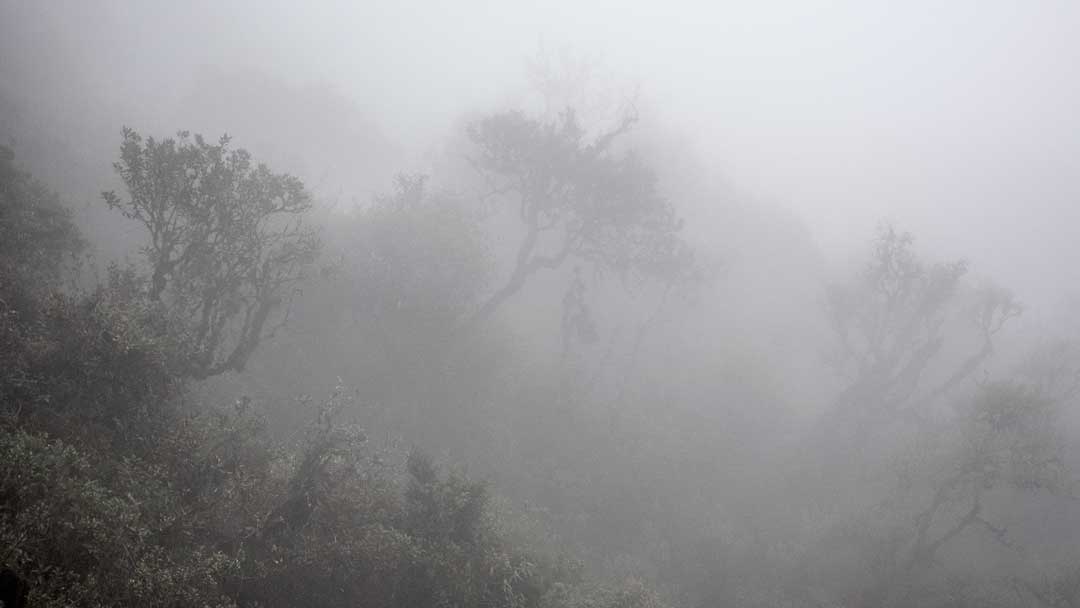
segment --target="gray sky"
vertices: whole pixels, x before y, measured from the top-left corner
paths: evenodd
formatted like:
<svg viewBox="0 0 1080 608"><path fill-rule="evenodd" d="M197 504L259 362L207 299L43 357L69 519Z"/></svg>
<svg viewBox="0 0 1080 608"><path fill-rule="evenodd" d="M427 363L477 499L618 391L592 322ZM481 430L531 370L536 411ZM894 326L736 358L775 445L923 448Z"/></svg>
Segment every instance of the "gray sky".
<svg viewBox="0 0 1080 608"><path fill-rule="evenodd" d="M570 47L640 87L648 107L662 123L690 138L708 166L740 189L797 212L830 255L841 256L869 238L876 222L888 218L915 232L923 246L941 255L968 257L980 271L1016 288L1027 300L1045 304L1080 286L1080 207L1080 74L1075 66L1080 53L1080 3L1052 0L920 2L679 2L577 1L519 2L478 0L310 3L200 2L16 3L2 0L6 14L19 16L24 57L1 60L0 66L46 60L57 41L88 62L87 81L145 113L176 100L201 66L255 68L294 83L327 83L349 97L396 142L418 150L447 134L463 111L491 105L522 86L524 61L542 45L553 50Z"/></svg>

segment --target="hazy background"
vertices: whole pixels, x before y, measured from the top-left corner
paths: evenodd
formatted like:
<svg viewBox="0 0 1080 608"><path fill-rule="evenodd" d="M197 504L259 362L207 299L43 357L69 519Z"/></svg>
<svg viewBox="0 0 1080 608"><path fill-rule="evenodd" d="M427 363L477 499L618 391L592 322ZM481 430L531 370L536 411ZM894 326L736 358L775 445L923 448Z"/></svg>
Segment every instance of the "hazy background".
<svg viewBox="0 0 1080 608"><path fill-rule="evenodd" d="M463 111L510 98L524 86L522 65L542 47L555 56L567 49L639 88L641 104L686 138L710 172L721 174L736 188L794 211L827 252L844 252L864 242L878 220L892 219L919 235L922 247L945 256L965 256L1033 303L1058 306L1058 292L1080 282L1080 268L1066 263L1077 255L1077 171L1080 160L1080 80L1075 69L1080 6L1071 2L577 2L411 2L360 3L156 2L5 2L0 52L0 81L13 90L26 82L63 91L54 103L103 104L124 111L125 120L145 129L172 131L185 99L209 71L243 72L335 94L370 131L357 143L376 150L401 149L411 159L449 132Z"/></svg>
<svg viewBox="0 0 1080 608"><path fill-rule="evenodd" d="M817 602L815 580L858 589L871 560L844 544L864 533L874 551L890 529L907 530L956 465L951 450L968 446L969 407L991 379L1052 385L1080 365L1080 348L1055 341L1080 335L1072 313L1080 302L1080 123L1079 4L1070 2L415 2L323 3L215 2L0 2L0 143L15 149L16 162L62 194L91 245L97 271L112 260L138 260L145 230L105 208L100 191L125 188L112 170L124 125L160 138L185 128L213 139L226 132L268 166L300 176L317 200L310 224L321 227L327 244L292 323L242 370L195 385L192 394L215 407L248 396L268 413L272 432L289 441L310 412L296 406L298 393L318 395L338 385L357 386L357 418L381 443L418 445L483 480L607 576L639 575L673 598L683 589L701 605L737 605L734 590L790 588ZM481 178L463 159L475 146L465 126L513 107L552 119L544 98L576 106L586 127L599 131L632 102L641 120L623 141L640 154L680 218L705 279L672 296L659 283L636 287L595 277L580 284L595 325L589 340L567 325L568 298L585 258L531 278L473 341L456 335L464 319L510 275L523 233L513 205L485 217L430 214L475 204ZM948 549L956 570L1001 570L1004 587L1052 574L1049 564L1079 568L1080 518L1070 484L1060 495L1035 499L1002 489L985 503L1035 551L991 553L991 541L974 534ZM931 271L906 285L908 312L863 271L884 260L871 246L892 243L883 222L914 234L917 257ZM933 434L887 420L874 435L829 417L848 403L888 406L895 398L939 415ZM1080 425L1075 392L1062 391L1051 427L1064 435L1065 462L1080 464ZM394 175L431 174L431 208L394 207ZM872 345L845 361L841 346L854 331L909 347L881 369ZM970 275L937 283L935 262L969 260ZM1019 310L1007 289L982 290L987 280L1014 291L1026 311L998 334L988 328ZM451 294L466 293L460 301L439 291L437 275L446 270ZM450 357L442 347L457 340L468 356ZM555 89L536 86L547 69ZM1044 353L1026 372L1028 351Z"/></svg>

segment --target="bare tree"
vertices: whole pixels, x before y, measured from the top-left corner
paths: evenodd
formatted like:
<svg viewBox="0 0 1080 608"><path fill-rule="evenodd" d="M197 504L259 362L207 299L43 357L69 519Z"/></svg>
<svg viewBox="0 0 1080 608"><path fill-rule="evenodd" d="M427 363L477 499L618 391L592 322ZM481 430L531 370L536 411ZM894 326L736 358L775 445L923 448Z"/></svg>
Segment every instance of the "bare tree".
<svg viewBox="0 0 1080 608"><path fill-rule="evenodd" d="M256 165L246 150L229 148L230 139L224 135L217 144L209 144L200 136L181 131L176 139L145 139L132 129L124 129L120 160L114 166L128 190L126 199L113 192L102 193L107 204L145 227L151 239L144 250L150 269L148 297L163 302L186 322L195 353L188 369L189 376L202 379L229 371L241 371L260 342L272 335L288 319L288 302L321 247L317 232L303 224L303 215L312 208L311 198L299 178L273 172L263 164Z"/></svg>

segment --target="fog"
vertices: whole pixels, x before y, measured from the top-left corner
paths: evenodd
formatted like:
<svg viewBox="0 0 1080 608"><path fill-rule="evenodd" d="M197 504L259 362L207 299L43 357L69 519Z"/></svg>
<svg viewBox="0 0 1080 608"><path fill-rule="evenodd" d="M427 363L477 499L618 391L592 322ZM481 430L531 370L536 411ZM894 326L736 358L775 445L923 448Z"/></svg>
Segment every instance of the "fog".
<svg viewBox="0 0 1080 608"><path fill-rule="evenodd" d="M965 256L1024 295L1052 305L1058 285L1079 283L1063 262L1073 256L1078 145L1080 85L1071 64L1077 45L1070 35L1080 21L1080 10L1071 2L994 2L948 4L839 2L819 6L796 2L720 3L707 8L695 3L588 2L320 3L313 7L240 2L166 6L155 3L15 3L5 8L4 78L42 78L39 71L73 77L71 91L146 114L148 119L166 124L203 70L252 70L297 86L326 87L346 99L393 143L416 153L449 132L462 113L524 94L524 64L540 50L595 61L594 71L638 90L655 119L686 138L703 164L741 190L794 211L826 250L855 247L883 217L901 223L942 256Z"/></svg>
<svg viewBox="0 0 1080 608"><path fill-rule="evenodd" d="M1080 5L1070 2L416 2L0 2L0 144L5 150L0 281L3 326L1 451L27 469L0 482L1 605L160 605L595 606L1071 606L1080 601L1080 513L1075 500L1080 285L1080 78ZM57 530L117 517L140 522L139 543L101 530L73 540ZM83 495L59 501L68 475L136 505L118 515ZM62 444L93 464L72 474L45 445ZM20 494L78 509L40 517ZM246 149L269 173L251 170L228 150ZM86 543L85 557L60 557L62 543Z"/></svg>

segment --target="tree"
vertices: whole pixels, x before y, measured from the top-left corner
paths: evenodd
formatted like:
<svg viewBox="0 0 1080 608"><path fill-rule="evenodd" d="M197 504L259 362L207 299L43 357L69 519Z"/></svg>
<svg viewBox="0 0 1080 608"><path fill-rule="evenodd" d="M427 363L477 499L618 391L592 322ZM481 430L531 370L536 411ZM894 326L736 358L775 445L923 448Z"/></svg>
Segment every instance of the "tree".
<svg viewBox="0 0 1080 608"><path fill-rule="evenodd" d="M919 588L918 583L939 569L945 548L965 535L979 532L1008 549L1016 544L1005 525L995 522L995 511L1000 518L1000 496L1010 492L1060 494L1067 492L1069 484L1060 438L1056 431L1061 402L1023 377L989 383L959 407L960 413L950 425L920 447L931 452L901 468L894 497L887 501L906 515L884 542L888 564L869 592L875 605L905 605ZM911 505L911 512L902 508Z"/></svg>
<svg viewBox="0 0 1080 608"><path fill-rule="evenodd" d="M614 128L591 139L570 108L551 121L532 119L518 111L499 112L470 124L468 134L475 147L475 157L469 161L491 187L490 194L513 209L523 231L507 280L488 296L463 325L470 329L488 318L507 300L520 291L532 276L541 270L561 268L567 260L578 259L625 277L630 275L673 277L689 268L690 250L678 235L682 225L672 204L659 193L655 173L633 152L618 153L615 144L636 123L636 116L627 116Z"/></svg>
<svg viewBox="0 0 1080 608"><path fill-rule="evenodd" d="M987 553L995 546L1013 551L1023 543L1023 532L1015 533L1004 522L1015 522L1025 514L1010 511L1019 495L1064 496L1070 489L1059 428L1062 402L1060 398L1020 372L1007 380L989 382L955 405L956 414L912 442L890 471L892 483L888 491L877 496L872 509L839 520L812 549L805 569L842 604L884 606L934 605L947 595L961 591L966 595L974 585L987 592L1005 590L1012 584L997 577L978 577L978 565L957 560L953 548L966 546ZM849 488L854 494L863 488Z"/></svg>
<svg viewBox="0 0 1080 608"><path fill-rule="evenodd" d="M842 602L882 606L927 604L955 585L957 574L940 567L949 547L978 531L1005 545L1013 543L994 516L1003 494L1021 491L1060 491L1063 475L1052 425L1059 399L1023 370L1002 380L974 382L973 375L992 357L996 335L1023 310L1010 291L989 284L972 290L962 283L968 269L963 262L927 263L914 253L912 236L887 225L879 230L869 262L852 281L831 288L828 310L839 349L834 362L846 381L814 436L815 450L825 458L823 472L827 488L844 487L854 499L846 498L847 514L810 547L804 569L840 568L818 577Z"/></svg>
<svg viewBox="0 0 1080 608"><path fill-rule="evenodd" d="M230 149L227 135L213 145L182 130L176 139L145 139L132 129L124 129L120 160L113 166L127 187L127 199L109 191L102 194L108 205L145 226L151 240L144 250L151 272L147 293L151 299L164 302L186 321L195 353L186 374L200 379L230 371L242 371L251 354L289 318L289 301L321 248L319 233L303 224L303 217L312 207L311 197L297 177L273 172L263 164L255 165L248 151Z"/></svg>
<svg viewBox="0 0 1080 608"><path fill-rule="evenodd" d="M962 261L928 264L919 259L912 249L913 237L886 224L879 231L870 261L861 273L848 284L835 286L830 290L829 315L840 349L835 362L849 383L834 402L834 414L850 414L855 410L884 412L890 417L913 413L899 410L916 395L932 362L937 361L946 343L946 321L968 267ZM1022 307L1008 290L987 285L976 292L976 305L967 312L979 335L979 347L951 370L943 381L922 393L919 404L942 396L974 372L993 353L993 339L1006 323L1022 313Z"/></svg>
<svg viewBox="0 0 1080 608"><path fill-rule="evenodd" d="M22 283L26 288L32 285L53 284L60 279L65 262L72 260L83 251L85 244L72 220L70 211L61 201L58 195L28 173L19 169L14 163L15 153L9 148L0 145L0 273L0 280Z"/></svg>

